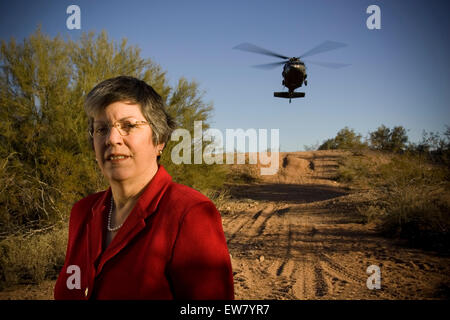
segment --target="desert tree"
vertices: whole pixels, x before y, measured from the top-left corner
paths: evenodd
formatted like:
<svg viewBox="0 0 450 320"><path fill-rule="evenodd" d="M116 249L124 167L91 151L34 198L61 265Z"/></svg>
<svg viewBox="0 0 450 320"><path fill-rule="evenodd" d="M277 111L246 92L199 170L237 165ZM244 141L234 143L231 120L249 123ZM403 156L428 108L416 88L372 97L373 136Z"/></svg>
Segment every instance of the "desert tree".
<svg viewBox="0 0 450 320"><path fill-rule="evenodd" d="M205 103L198 84L181 78L174 89L169 84L165 72L154 61L141 57L140 48L128 44L126 38L119 41L110 40L105 30L98 34L92 32L82 34L78 40L64 39L59 36L51 38L38 28L34 33L20 42L13 39L1 41L0 58L0 176L2 183L0 197L0 233L26 225L39 226L66 220L73 203L87 195L107 187L97 167L88 136L87 119L83 109L84 96L98 83L108 78L123 75L134 76L147 82L160 94L167 105L169 113L176 119L179 125L192 132L195 120L202 120L207 129L213 107L211 103ZM185 166L181 169L170 163L170 149L174 143L169 143L167 152L162 156L162 163L167 166L174 179L192 186L214 188L223 182L217 166ZM199 183L203 177L208 177L208 183Z"/></svg>
<svg viewBox="0 0 450 320"><path fill-rule="evenodd" d="M406 149L408 140L407 131L403 126L396 126L391 129L385 126L386 125L382 125L376 129L378 130L369 133L369 140L371 148L378 150L381 150L395 152L400 152Z"/></svg>
<svg viewBox="0 0 450 320"><path fill-rule="evenodd" d="M367 147L366 143L362 141L362 135L358 134L352 129L345 127L338 132L335 137L325 140L320 146L317 150L340 149L361 149Z"/></svg>

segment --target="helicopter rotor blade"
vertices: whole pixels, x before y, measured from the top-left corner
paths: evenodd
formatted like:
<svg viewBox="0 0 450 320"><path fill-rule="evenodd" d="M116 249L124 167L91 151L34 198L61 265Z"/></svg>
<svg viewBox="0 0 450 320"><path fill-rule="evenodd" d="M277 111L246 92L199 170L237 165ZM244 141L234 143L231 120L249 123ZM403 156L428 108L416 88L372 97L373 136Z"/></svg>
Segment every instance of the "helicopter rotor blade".
<svg viewBox="0 0 450 320"><path fill-rule="evenodd" d="M322 62L316 61L304 60L304 62L313 64L329 68L336 69L348 66L352 65L350 64L337 63L329 62Z"/></svg>
<svg viewBox="0 0 450 320"><path fill-rule="evenodd" d="M268 70L273 69L288 62L290 60L288 60L284 61L278 62L266 64L254 65L251 67Z"/></svg>
<svg viewBox="0 0 450 320"><path fill-rule="evenodd" d="M268 50L257 46L250 43L242 43L232 48L235 49L256 53L270 56L277 57L283 59L288 59L290 58L282 55Z"/></svg>
<svg viewBox="0 0 450 320"><path fill-rule="evenodd" d="M332 41L326 41L308 51L297 58L302 58L320 53L337 49L343 47L347 46L348 45L343 43Z"/></svg>

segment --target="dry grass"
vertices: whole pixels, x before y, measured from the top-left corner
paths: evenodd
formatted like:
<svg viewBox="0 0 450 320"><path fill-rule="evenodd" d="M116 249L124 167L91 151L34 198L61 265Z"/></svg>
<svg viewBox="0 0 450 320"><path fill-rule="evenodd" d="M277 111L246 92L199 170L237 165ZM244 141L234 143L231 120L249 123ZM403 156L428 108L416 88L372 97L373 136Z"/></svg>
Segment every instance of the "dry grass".
<svg viewBox="0 0 450 320"><path fill-rule="evenodd" d="M37 284L46 279L55 279L64 262L67 242L67 226L60 226L53 228L50 232L40 233L33 233L26 235L15 235L6 237L0 241L0 289L17 284Z"/></svg>
<svg viewBox="0 0 450 320"><path fill-rule="evenodd" d="M403 238L407 239L411 245L417 247L447 250L450 243L450 196L448 190L450 190L449 171L447 167L432 164L423 157L405 154L401 155L367 151L361 154L353 155L341 161L338 173L337 179L355 189L363 189L374 195L375 200L369 204L359 206L359 212L365 217L367 222L373 222L377 224L380 232L388 236Z"/></svg>

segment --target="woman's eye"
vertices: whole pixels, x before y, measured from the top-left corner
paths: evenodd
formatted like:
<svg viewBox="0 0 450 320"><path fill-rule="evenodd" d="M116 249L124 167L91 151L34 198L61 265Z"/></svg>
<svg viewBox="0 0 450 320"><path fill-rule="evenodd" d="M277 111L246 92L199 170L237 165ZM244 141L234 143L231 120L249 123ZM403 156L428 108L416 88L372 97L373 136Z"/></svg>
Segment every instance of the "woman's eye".
<svg viewBox="0 0 450 320"><path fill-rule="evenodd" d="M103 127L99 127L95 129L95 133L99 134L103 134L107 132L107 127L105 126L101 126Z"/></svg>
<svg viewBox="0 0 450 320"><path fill-rule="evenodd" d="M124 128L130 129L135 128L136 128L137 125L132 123L126 123L125 125L124 123Z"/></svg>

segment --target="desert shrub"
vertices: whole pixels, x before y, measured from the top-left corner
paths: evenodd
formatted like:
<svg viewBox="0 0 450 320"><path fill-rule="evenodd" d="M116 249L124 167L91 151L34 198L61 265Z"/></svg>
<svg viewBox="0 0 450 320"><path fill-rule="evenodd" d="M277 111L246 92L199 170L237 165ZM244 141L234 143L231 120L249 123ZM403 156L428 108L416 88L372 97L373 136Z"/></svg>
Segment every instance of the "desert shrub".
<svg viewBox="0 0 450 320"><path fill-rule="evenodd" d="M16 284L34 284L39 283L47 278L55 279L63 265L65 257L67 242L67 226L58 225L43 232L36 231L8 236L0 241L0 289Z"/></svg>
<svg viewBox="0 0 450 320"><path fill-rule="evenodd" d="M212 200L218 210L221 210L227 202L231 198L231 194L229 190L224 188L223 188L219 190L210 191L205 195Z"/></svg>
<svg viewBox="0 0 450 320"><path fill-rule="evenodd" d="M347 166L342 166L338 168L338 173L337 180L340 182L346 183L350 183L356 180L363 174L367 174L366 171L366 167L362 163L361 161L355 161L350 164L347 163Z"/></svg>
<svg viewBox="0 0 450 320"><path fill-rule="evenodd" d="M370 192L376 195L371 205L364 205L359 208L360 213L365 217L367 222L375 222L380 232L385 235L407 239L411 245L418 247L441 249L449 248L450 242L450 195L448 191L450 186L448 178L449 172L446 166L440 166L430 163L427 157L422 155L401 154L390 154L390 161L377 161L376 153L367 153L365 157L349 157L340 162L340 166L338 170L338 180L360 188L367 187Z"/></svg>
<svg viewBox="0 0 450 320"><path fill-rule="evenodd" d="M367 157L361 156L365 154L363 153L355 152L350 155L342 158L338 160L338 165L337 174L335 179L339 182L347 184L352 187L363 188L367 188L367 182L368 178L372 175L370 162Z"/></svg>
<svg viewBox="0 0 450 320"><path fill-rule="evenodd" d="M380 218L385 214L385 211L383 207L376 204L370 204L364 206L360 205L356 207L357 210L359 214L362 219L362 223L378 223L380 222Z"/></svg>
<svg viewBox="0 0 450 320"><path fill-rule="evenodd" d="M227 166L227 183L238 184L245 184L257 182L259 179L258 174L259 168L253 165L244 165L235 164Z"/></svg>
<svg viewBox="0 0 450 320"><path fill-rule="evenodd" d="M410 186L398 190L394 190L386 200L385 213L382 217L379 229L382 233L392 237L398 237L407 239L412 246L419 247L443 250L448 250L450 243L450 207L448 202L440 197L432 194L428 191L416 186Z"/></svg>
<svg viewBox="0 0 450 320"><path fill-rule="evenodd" d="M429 132L423 131L421 141L417 143L410 143L407 148L407 151L412 154L418 154L426 156L431 161L435 163L441 164L450 169L450 127L446 125L446 131L442 133L434 132Z"/></svg>
<svg viewBox="0 0 450 320"><path fill-rule="evenodd" d="M388 235L401 237L407 239L415 246L442 248L443 243L449 245L450 225L449 194L449 184L446 178L448 171L445 167L432 165L422 156L402 155L404 156L394 156L389 164L381 165L379 169L379 176L375 183L384 202L385 213L379 230Z"/></svg>

